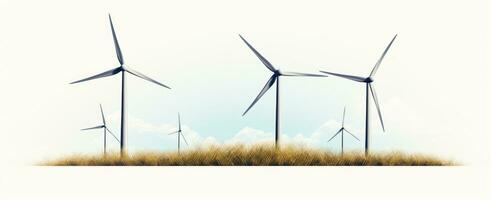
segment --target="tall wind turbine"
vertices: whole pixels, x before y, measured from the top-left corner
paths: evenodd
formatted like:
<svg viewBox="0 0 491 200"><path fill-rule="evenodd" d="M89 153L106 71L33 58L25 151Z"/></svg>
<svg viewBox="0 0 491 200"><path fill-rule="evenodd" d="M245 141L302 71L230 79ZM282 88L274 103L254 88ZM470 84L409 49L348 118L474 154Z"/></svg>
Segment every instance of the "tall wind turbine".
<svg viewBox="0 0 491 200"><path fill-rule="evenodd" d="M106 140L107 132L108 132L120 143L121 143L120 141L107 127L104 114L102 107L102 105L100 105L100 109L102 118L102 125L97 126L89 128L81 129L83 131L88 130L99 129L103 129L104 131L104 155L106 155Z"/></svg>
<svg viewBox="0 0 491 200"><path fill-rule="evenodd" d="M102 73L80 80L71 83L69 84L73 84L86 81L115 75L121 72L122 81L121 84L121 134L120 139L121 137L120 147L121 155L124 155L126 148L126 103L125 105L126 97L126 93L125 89L126 87L125 78L126 72L138 77L156 84L169 89L171 88L169 87L155 80L154 80L139 72L129 68L124 61L122 52L116 36L115 30L112 22L111 15L109 15L109 18L114 45L115 45L116 53L120 66Z"/></svg>
<svg viewBox="0 0 491 200"><path fill-rule="evenodd" d="M280 76L297 76L320 77L327 77L326 75L312 74L308 73L288 72L282 72L278 69L277 69L253 47L240 35L240 37L259 59L273 74L266 83L266 84L252 103L243 114L243 117L247 113L268 90L276 81L276 106L275 129L275 145L277 148L279 144L280 132L280 123L279 119L280 101Z"/></svg>
<svg viewBox="0 0 491 200"><path fill-rule="evenodd" d="M178 154L180 154L180 137L182 136L187 146L188 144L188 143L183 134L182 135L181 123L180 119L180 115L178 112L178 130L170 133L168 134L171 135L177 133L178 135L177 139L178 138L177 142L178 146Z"/></svg>
<svg viewBox="0 0 491 200"><path fill-rule="evenodd" d="M396 34L391 41L384 51L379 59L376 63L368 77L364 78L364 77L334 73L325 71L319 71L321 72L332 75L358 82L366 83L366 97L365 102L366 106L365 135L365 155L369 154L369 93L371 93L376 107L383 131L385 132L385 129L379 104L376 92L373 85L374 77L383 59L397 36Z"/></svg>
<svg viewBox="0 0 491 200"><path fill-rule="evenodd" d="M357 140L360 141L358 138L344 127L345 117L346 106L343 111L342 127L338 130L338 132L328 140L328 142L332 140L334 138L339 134L341 134L341 155L345 154L344 153L344 131L348 132L349 134Z"/></svg>

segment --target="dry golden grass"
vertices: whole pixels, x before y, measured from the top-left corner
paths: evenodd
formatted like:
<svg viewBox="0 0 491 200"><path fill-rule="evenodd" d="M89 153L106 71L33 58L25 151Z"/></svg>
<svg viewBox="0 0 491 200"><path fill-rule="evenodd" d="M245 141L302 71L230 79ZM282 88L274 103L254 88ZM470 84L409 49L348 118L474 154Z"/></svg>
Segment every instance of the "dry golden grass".
<svg viewBox="0 0 491 200"><path fill-rule="evenodd" d="M50 166L448 166L455 165L455 162L442 160L433 157L421 155L409 155L397 152L380 154L372 154L366 157L361 153L354 152L346 153L343 156L329 152L314 149L291 146L287 146L277 150L273 146L263 145L258 145L250 147L239 145L236 146L218 147L212 147L183 151L180 155L175 152L142 152L130 155L120 159L120 155L114 153L106 156L98 155L93 156L89 155L75 155L56 160L41 163L41 165Z"/></svg>

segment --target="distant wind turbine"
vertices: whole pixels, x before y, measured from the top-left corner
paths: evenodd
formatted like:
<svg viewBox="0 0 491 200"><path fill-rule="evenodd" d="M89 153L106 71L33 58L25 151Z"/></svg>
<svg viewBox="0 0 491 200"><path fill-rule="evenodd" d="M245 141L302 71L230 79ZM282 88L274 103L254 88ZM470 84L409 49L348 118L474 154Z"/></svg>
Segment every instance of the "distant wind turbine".
<svg viewBox="0 0 491 200"><path fill-rule="evenodd" d="M334 138L339 134L341 134L341 155L345 154L344 153L344 131L346 131L347 132L357 140L360 141L358 138L344 127L345 117L346 106L343 111L342 126L335 135L331 137L328 141L328 142L332 140Z"/></svg>
<svg viewBox="0 0 491 200"><path fill-rule="evenodd" d="M366 106L365 135L365 155L369 154L369 93L371 92L373 98L377 109L379 118L384 132L385 132L385 129L379 104L376 92L373 85L374 77L383 59L397 36L397 33L388 45L379 59L376 63L371 72L369 76L365 78L357 76L340 74L324 71L319 71L331 75L336 76L354 81L358 82L362 82L366 84Z"/></svg>
<svg viewBox="0 0 491 200"><path fill-rule="evenodd" d="M70 83L71 84L87 81L91 80L110 76L115 75L121 72L122 82L121 91L121 134L120 138L121 138L120 146L121 156L126 152L126 105L125 103L126 99L126 94L125 87L126 89L125 76L125 71L133 75L156 84L169 89L171 88L157 81L152 79L141 73L129 68L124 62L123 55L118 42L110 14L109 16L110 24L114 43L115 45L116 53L120 66L102 73L80 80Z"/></svg>
<svg viewBox="0 0 491 200"><path fill-rule="evenodd" d="M182 133L181 124L180 118L180 114L178 112L178 130L173 132L169 133L169 135L176 134L177 132L178 137L176 138L178 138L177 142L178 146L178 154L180 154L180 137L182 136L187 146L188 146L188 143L186 139Z"/></svg>
<svg viewBox="0 0 491 200"><path fill-rule="evenodd" d="M104 131L104 155L106 155L106 140L107 132L109 132L120 144L120 141L108 128L106 124L104 113L102 107L102 105L100 105L100 109L102 118L102 125L97 126L89 128L81 129L82 131L98 129L103 129Z"/></svg>
<svg viewBox="0 0 491 200"><path fill-rule="evenodd" d="M279 144L280 132L279 112L280 104L280 76L297 76L320 77L327 77L326 75L314 74L307 73L289 72L280 72L280 70L275 68L269 61L265 58L240 35L240 37L259 59L273 74L266 83L266 84L252 103L243 114L243 117L257 102L268 90L276 81L276 106L275 129L275 145L277 148Z"/></svg>

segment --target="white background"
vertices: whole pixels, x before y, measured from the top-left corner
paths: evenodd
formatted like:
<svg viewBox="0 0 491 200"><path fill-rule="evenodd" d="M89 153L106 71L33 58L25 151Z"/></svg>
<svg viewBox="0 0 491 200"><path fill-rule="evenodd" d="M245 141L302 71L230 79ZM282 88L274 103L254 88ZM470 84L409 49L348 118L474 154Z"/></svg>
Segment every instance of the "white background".
<svg viewBox="0 0 491 200"><path fill-rule="evenodd" d="M2 195L7 199L85 199L89 198L100 199L157 199L168 198L191 199L230 199L271 198L294 199L326 199L330 198L343 199L415 199L486 199L490 197L489 173L489 169L473 167L32 167L16 169L2 178Z"/></svg>
<svg viewBox="0 0 491 200"><path fill-rule="evenodd" d="M148 1L128 2L104 1L0 1L0 62L1 116L0 148L1 152L0 195L1 199L74 199L79 198L160 199L164 197L220 199L261 197L265 198L310 199L344 198L349 199L415 199L487 199L491 198L489 131L489 57L489 7L487 1L353 1L333 2L323 1L281 2L184 1L178 2ZM74 88L66 83L116 65L106 18L107 11L117 16L116 25L126 58L147 73L162 76L167 81L188 89L174 92L188 99L202 93L201 102L213 102L196 86L218 77L217 83L209 82L220 92L230 92L220 79L223 75L213 75L210 71L229 71L228 65L243 63L256 67L251 73L240 67L232 69L248 78L263 79L251 86L249 80L235 84L248 92L238 100L224 99L232 106L230 113L240 113L256 94L268 75L253 56L237 39L236 33L242 33L271 60L290 70L315 71L321 65L337 71L362 75L358 66L370 67L394 33L399 33L399 37L379 72L381 78L377 88L385 105L389 123L393 126L411 119L401 131L388 136L392 148L413 149L455 159L469 165L461 167L252 167L125 167L29 167L25 166L48 157L91 149L93 142L70 132L93 122L95 101L112 102L119 92L99 89L114 87L110 80ZM156 100L134 98L132 108L142 108L137 117L144 117L150 106L172 96L168 94L157 95L147 83L132 81L132 95L155 96ZM263 115L269 104L263 104L251 118ZM108 107L109 114L117 117L117 104ZM206 130L197 130L203 139L208 135ZM140 120L155 124L157 117ZM197 75L209 75L208 79L199 79ZM184 103L180 108L194 107ZM210 45L205 41L213 41L216 45ZM351 90L357 87L342 86ZM219 55L235 55L226 58ZM216 137L229 138L234 135ZM180 101L176 99L165 103Z"/></svg>

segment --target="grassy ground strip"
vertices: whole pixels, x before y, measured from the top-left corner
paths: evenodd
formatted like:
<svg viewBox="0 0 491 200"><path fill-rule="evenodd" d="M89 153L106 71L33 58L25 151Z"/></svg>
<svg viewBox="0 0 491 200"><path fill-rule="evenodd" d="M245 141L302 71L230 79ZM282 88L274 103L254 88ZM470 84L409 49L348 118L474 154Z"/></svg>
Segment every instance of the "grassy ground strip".
<svg viewBox="0 0 491 200"><path fill-rule="evenodd" d="M457 165L451 161L441 160L435 157L420 155L411 155L398 152L386 153L374 153L368 156L358 152L352 152L346 153L342 156L331 152L320 150L290 146L284 147L278 150L272 146L260 145L249 147L238 145L237 146L219 147L211 147L192 150L184 151L179 154L175 152L143 152L132 154L122 158L118 154L114 153L105 156L99 155L74 155L42 163L39 165L50 166L446 166Z"/></svg>

